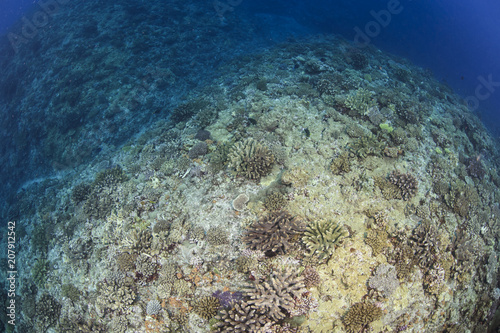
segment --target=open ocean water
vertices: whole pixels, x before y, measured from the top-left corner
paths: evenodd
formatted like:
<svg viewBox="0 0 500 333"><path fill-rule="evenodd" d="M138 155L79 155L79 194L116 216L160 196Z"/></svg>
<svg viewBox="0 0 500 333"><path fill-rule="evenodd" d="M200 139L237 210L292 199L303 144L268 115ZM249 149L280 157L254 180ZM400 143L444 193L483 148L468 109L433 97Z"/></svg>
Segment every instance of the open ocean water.
<svg viewBox="0 0 500 333"><path fill-rule="evenodd" d="M1 277L5 282L0 319L5 332L494 332L500 331L499 237L500 233L500 61L500 3L441 0L328 1L168 0L135 1L67 0L22 1L2 0L0 7L0 175Z"/></svg>

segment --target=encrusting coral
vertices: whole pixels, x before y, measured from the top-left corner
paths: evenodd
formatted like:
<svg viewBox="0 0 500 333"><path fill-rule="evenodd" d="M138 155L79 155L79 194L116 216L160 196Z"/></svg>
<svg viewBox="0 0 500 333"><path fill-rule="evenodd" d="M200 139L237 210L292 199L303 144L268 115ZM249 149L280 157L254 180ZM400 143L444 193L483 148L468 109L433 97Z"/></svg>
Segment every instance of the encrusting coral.
<svg viewBox="0 0 500 333"><path fill-rule="evenodd" d="M347 234L341 225L330 220L317 220L307 225L302 239L309 251L308 255L317 257L320 262L329 259L335 250L335 245Z"/></svg>
<svg viewBox="0 0 500 333"><path fill-rule="evenodd" d="M286 211L279 212L274 212L264 216L259 220L253 223L247 231L242 240L247 243L251 249L263 251L268 256L278 255L287 253L291 249L293 240L304 231L304 223L297 217L295 217Z"/></svg>
<svg viewBox="0 0 500 333"><path fill-rule="evenodd" d="M237 142L232 148L229 154L230 166L235 169L238 175L244 176L249 179L257 180L269 173L274 163L274 157L271 152L267 147L261 145L251 138L248 138L243 141Z"/></svg>

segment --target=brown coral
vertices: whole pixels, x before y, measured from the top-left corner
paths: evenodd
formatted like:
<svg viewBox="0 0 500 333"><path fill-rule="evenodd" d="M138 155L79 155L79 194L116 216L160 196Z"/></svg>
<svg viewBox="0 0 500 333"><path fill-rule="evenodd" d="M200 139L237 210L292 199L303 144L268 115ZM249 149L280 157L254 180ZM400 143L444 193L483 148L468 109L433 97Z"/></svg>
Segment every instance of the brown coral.
<svg viewBox="0 0 500 333"><path fill-rule="evenodd" d="M210 296L206 296L201 298L193 304L194 311L201 317L206 320L208 320L214 317L217 313L220 307L220 303L218 299L216 297Z"/></svg>
<svg viewBox="0 0 500 333"><path fill-rule="evenodd" d="M297 239L299 235L303 232L305 227L302 221L298 218L291 215L286 211L279 212L276 212L263 216L260 220L253 223L247 231L243 239L249 246L251 249L263 251L267 256L273 256L279 254L285 254L291 249L293 240Z"/></svg>
<svg viewBox="0 0 500 333"><path fill-rule="evenodd" d="M371 229L367 231L367 236L365 239L366 244L368 244L372 249L372 255L375 256L383 252L384 249L388 246L386 240L387 242L388 235L386 231L382 230L377 230Z"/></svg>
<svg viewBox="0 0 500 333"><path fill-rule="evenodd" d="M347 333L357 333L361 332L372 322L380 318L382 314L382 310L378 307L370 303L359 302L353 305L349 310L343 319L343 323Z"/></svg>
<svg viewBox="0 0 500 333"><path fill-rule="evenodd" d="M229 309L222 309L216 319L219 320L215 325L217 332L228 332L241 333L245 332L254 333L260 332L260 329L265 325L271 322L263 312L258 311L253 307L245 302L237 302Z"/></svg>
<svg viewBox="0 0 500 333"><path fill-rule="evenodd" d="M310 288L319 285L321 281L319 273L312 267L308 266L302 273L302 277L303 277L306 288Z"/></svg>
<svg viewBox="0 0 500 333"><path fill-rule="evenodd" d="M416 195L418 188L418 183L415 177L409 173L403 174L398 171L392 171L389 176L389 181L393 184L397 186L401 191L401 196L403 200L407 201Z"/></svg>
<svg viewBox="0 0 500 333"><path fill-rule="evenodd" d="M259 144L253 138L248 138L241 142L237 142L231 150L229 154L230 166L235 169L238 175L244 176L249 179L257 180L266 175L271 171L272 166L274 163L274 156L268 148Z"/></svg>

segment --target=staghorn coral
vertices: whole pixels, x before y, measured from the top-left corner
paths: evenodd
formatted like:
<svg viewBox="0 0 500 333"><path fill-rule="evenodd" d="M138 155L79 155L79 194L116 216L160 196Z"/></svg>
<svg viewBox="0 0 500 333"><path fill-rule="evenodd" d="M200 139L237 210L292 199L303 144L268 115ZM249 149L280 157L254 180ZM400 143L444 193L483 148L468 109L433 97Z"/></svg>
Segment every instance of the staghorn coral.
<svg viewBox="0 0 500 333"><path fill-rule="evenodd" d="M414 255L413 250L406 240L399 240L394 236L392 241L394 248L389 252L388 257L388 261L395 266L397 272L398 278L403 279L407 278L412 272L416 264L416 261Z"/></svg>
<svg viewBox="0 0 500 333"><path fill-rule="evenodd" d="M291 215L286 211L279 212L273 212L264 216L260 219L252 224L243 238L243 241L247 243L251 249L263 251L267 256L271 256L288 253L292 246L291 242L304 231L304 225L300 219Z"/></svg>
<svg viewBox="0 0 500 333"><path fill-rule="evenodd" d="M81 202L86 200L90 194L90 193L92 189L91 185L85 183L81 183L79 184L74 186L71 193L71 198L73 202L77 204Z"/></svg>
<svg viewBox="0 0 500 333"><path fill-rule="evenodd" d="M241 255L236 259L235 263L237 271L242 273L246 273L252 270L253 267L257 264L257 260L254 258L250 256Z"/></svg>
<svg viewBox="0 0 500 333"><path fill-rule="evenodd" d="M216 332L253 333L261 332L261 330L267 323L274 323L261 311L259 311L250 305L243 301L233 303L232 307L228 309L222 309L216 319L219 320L215 325Z"/></svg>
<svg viewBox="0 0 500 333"><path fill-rule="evenodd" d="M411 198L415 196L418 190L418 183L415 177L409 173L403 174L398 171L392 171L389 176L389 181L393 184L397 186L401 191L401 198L406 201L410 200Z"/></svg>
<svg viewBox="0 0 500 333"><path fill-rule="evenodd" d="M37 287L42 288L47 280L47 275L49 271L50 262L47 260L43 258L37 260L36 261L31 270L31 274L33 282L34 282Z"/></svg>
<svg viewBox="0 0 500 333"><path fill-rule="evenodd" d="M294 308L295 303L295 299L300 299L303 293L307 292L302 275L298 276L289 270L281 272L272 272L268 279L264 281L254 281L250 287L244 289L245 296L249 298L247 303L261 313L266 313L268 317L274 320L281 320L288 317Z"/></svg>
<svg viewBox="0 0 500 333"><path fill-rule="evenodd" d="M137 257L135 262L137 274L135 275L142 277L147 281L145 282L152 280L153 278L157 273L158 264L152 261L152 257L146 254L142 254Z"/></svg>
<svg viewBox="0 0 500 333"><path fill-rule="evenodd" d="M163 220L158 220L153 226L152 228L153 234L161 234L159 233L167 234L170 229L171 223L170 221L165 220L161 219Z"/></svg>
<svg viewBox="0 0 500 333"><path fill-rule="evenodd" d="M198 314L202 319L208 320L212 318L216 315L218 311L221 306L219 299L213 296L206 296L202 297L193 303L194 312Z"/></svg>
<svg viewBox="0 0 500 333"><path fill-rule="evenodd" d="M261 145L251 138L248 138L243 141L237 142L232 148L229 154L230 166L235 169L237 174L253 180L257 180L266 175L271 171L272 166L274 163L274 157L271 152L267 147Z"/></svg>
<svg viewBox="0 0 500 333"><path fill-rule="evenodd" d="M342 226L330 220L327 221L323 220L317 220L307 225L302 239L309 251L308 255L317 257L319 261L328 260L334 252L336 243L337 245L341 239L346 236L346 233Z"/></svg>
<svg viewBox="0 0 500 333"><path fill-rule="evenodd" d="M432 267L428 271L424 277L423 282L425 289L428 293L438 295L445 282L445 277L446 273L444 268L438 263L434 263Z"/></svg>
<svg viewBox="0 0 500 333"><path fill-rule="evenodd" d="M378 307L370 303L366 303L360 302L354 304L348 311L346 315L344 316L343 321L344 326L347 333L359 333L363 331L372 322L378 319L382 316L382 310Z"/></svg>

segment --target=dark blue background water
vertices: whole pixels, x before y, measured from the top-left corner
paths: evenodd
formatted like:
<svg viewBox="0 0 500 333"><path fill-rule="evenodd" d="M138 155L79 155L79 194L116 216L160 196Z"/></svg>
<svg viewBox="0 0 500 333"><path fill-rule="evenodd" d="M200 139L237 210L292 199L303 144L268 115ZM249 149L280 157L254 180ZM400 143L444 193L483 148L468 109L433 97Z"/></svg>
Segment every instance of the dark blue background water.
<svg viewBox="0 0 500 333"><path fill-rule="evenodd" d="M500 136L500 86L481 87L481 76L488 81L489 76L493 82L500 82L500 2L493 0L401 0L399 5L400 13L391 16L391 21L386 27L382 27L377 35L370 39L370 43L385 50L408 58L420 66L431 69L438 78L448 83L456 92L474 102L480 99L478 107L474 108L495 135ZM384 0L345 1L323 0L295 1L244 0L234 8L235 12L226 14L243 16L264 13L292 17L300 24L314 29L318 32L337 33L351 40L355 37L355 27L365 30L367 24L375 20L370 11L379 12L386 9L390 1ZM20 17L34 1L22 0L0 0L0 34L5 33L7 27ZM477 88L480 94L476 93Z"/></svg>

